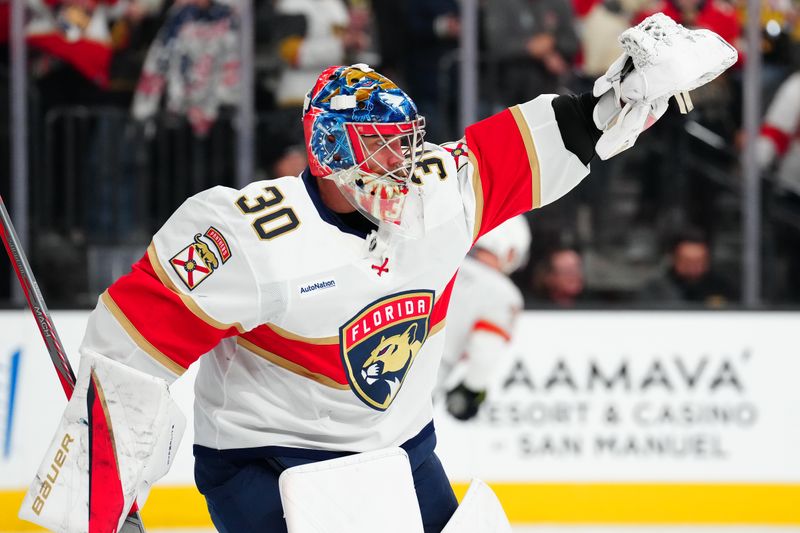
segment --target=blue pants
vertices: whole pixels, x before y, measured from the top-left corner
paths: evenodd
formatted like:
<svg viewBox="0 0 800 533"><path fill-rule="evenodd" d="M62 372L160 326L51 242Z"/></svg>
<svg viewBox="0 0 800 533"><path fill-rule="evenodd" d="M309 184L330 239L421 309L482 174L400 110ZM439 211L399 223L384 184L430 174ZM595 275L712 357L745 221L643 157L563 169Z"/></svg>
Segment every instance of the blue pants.
<svg viewBox="0 0 800 533"><path fill-rule="evenodd" d="M287 527L284 520L278 485L278 477L285 468L312 461L298 461L294 459L275 457L264 459L250 459L234 460L218 456L195 456L195 481L200 492L205 496L212 520L219 533L287 533ZM441 531L454 512L458 504L438 457L432 452L420 462L412 461L413 478L422 516L425 533L437 533Z"/></svg>

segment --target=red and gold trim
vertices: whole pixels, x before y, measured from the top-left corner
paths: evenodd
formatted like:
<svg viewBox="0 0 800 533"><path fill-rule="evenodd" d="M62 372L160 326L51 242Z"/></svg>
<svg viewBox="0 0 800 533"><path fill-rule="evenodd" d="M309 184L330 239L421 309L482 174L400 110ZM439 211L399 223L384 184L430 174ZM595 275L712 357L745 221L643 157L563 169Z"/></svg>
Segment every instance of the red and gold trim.
<svg viewBox="0 0 800 533"><path fill-rule="evenodd" d="M109 311L138 347L163 366L175 374L181 375L187 370L171 359L160 351L145 338L128 319L116 303L107 290L101 294L100 299Z"/></svg>
<svg viewBox="0 0 800 533"><path fill-rule="evenodd" d="M321 345L334 344L338 344L339 340L338 336L323 337L317 338L309 337L305 337L281 328L274 324L268 323L264 325L272 330L277 335L285 339L300 341L310 344Z"/></svg>
<svg viewBox="0 0 800 533"><path fill-rule="evenodd" d="M240 335L236 342L257 355L293 372L328 386L345 389L350 388L340 358L338 337L315 339L306 339L270 324L260 326L249 332Z"/></svg>
<svg viewBox="0 0 800 533"><path fill-rule="evenodd" d="M521 116L519 108L500 112L467 128L466 137L474 173L473 188L476 194L476 225L479 229L473 234L476 239L510 218L540 205L541 192L538 160L529 128Z"/></svg>
<svg viewBox="0 0 800 533"><path fill-rule="evenodd" d="M180 374L202 355L215 347L221 339L241 333L241 325L231 325L222 330L227 325L203 317L199 308L193 310L187 303L187 298L174 289L174 285L164 283L169 280L155 257L152 263L149 253L133 266L132 271L115 282L108 290L103 300L110 311L139 347L173 372ZM161 276L156 272L161 269Z"/></svg>
<svg viewBox="0 0 800 533"><path fill-rule="evenodd" d="M242 337L238 337L237 342L240 346L280 367L296 374L307 378L329 387L343 390L347 390L350 388L348 384L343 384L322 373L314 372L294 361L287 359L265 349Z"/></svg>
<svg viewBox="0 0 800 533"><path fill-rule="evenodd" d="M509 109L515 120L524 144L530 168L532 192L532 208L535 209L541 207L541 182L540 167L537 154L530 127L525 119L520 106L515 106Z"/></svg>
<svg viewBox="0 0 800 533"><path fill-rule="evenodd" d="M164 286L175 293L189 310L202 320L212 327L222 330L227 330L231 328L236 328L241 334L245 331L244 327L239 323L226 324L216 320L202 310L191 297L182 293L172 281L160 262L154 245L152 242L147 249L147 256L155 274Z"/></svg>
<svg viewBox="0 0 800 533"><path fill-rule="evenodd" d="M477 160L471 151L468 156L473 169L472 181L472 185L475 197L475 216L473 232L473 243L477 241L482 223L484 204L483 192L479 166Z"/></svg>

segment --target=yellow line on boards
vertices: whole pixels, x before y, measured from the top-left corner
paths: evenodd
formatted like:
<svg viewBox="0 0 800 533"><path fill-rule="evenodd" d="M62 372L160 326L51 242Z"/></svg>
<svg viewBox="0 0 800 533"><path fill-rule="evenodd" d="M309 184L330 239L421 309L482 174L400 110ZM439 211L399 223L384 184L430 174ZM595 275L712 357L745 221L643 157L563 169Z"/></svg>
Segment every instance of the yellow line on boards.
<svg viewBox="0 0 800 533"><path fill-rule="evenodd" d="M800 485L760 484L684 484L586 483L562 484L490 483L512 523L597 524L653 524L658 525L683 524L800 525ZM194 487L188 486L154 487L142 511L143 520L148 529L179 528L212 528L204 499ZM16 518L24 496L24 490L0 490L0 531L42 531L39 527ZM460 501L466 491L467 483L454 483L454 489Z"/></svg>
<svg viewBox="0 0 800 533"><path fill-rule="evenodd" d="M17 514L21 505L26 492L23 490L16 491L10 490L0 490L0 531L31 531L36 530L40 531L44 529L33 524L21 520L17 518Z"/></svg>
<svg viewBox="0 0 800 533"><path fill-rule="evenodd" d="M690 484L586 483L562 484L490 483L512 523L534 523L549 522L571 524L726 524L800 525L800 485L780 484ZM466 484L454 484L459 499L466 490Z"/></svg>
<svg viewBox="0 0 800 533"><path fill-rule="evenodd" d="M141 511L142 521L150 528L163 528L212 527L212 522L208 512L205 499L194 486L187 487L157 487L152 490L145 505Z"/></svg>
<svg viewBox="0 0 800 533"><path fill-rule="evenodd" d="M212 528L212 523L203 497L194 486L166 486L153 488L141 513L143 522L148 529L165 528ZM0 490L0 531L5 532L28 531L45 531L41 527L19 519L17 515L25 494L25 490Z"/></svg>

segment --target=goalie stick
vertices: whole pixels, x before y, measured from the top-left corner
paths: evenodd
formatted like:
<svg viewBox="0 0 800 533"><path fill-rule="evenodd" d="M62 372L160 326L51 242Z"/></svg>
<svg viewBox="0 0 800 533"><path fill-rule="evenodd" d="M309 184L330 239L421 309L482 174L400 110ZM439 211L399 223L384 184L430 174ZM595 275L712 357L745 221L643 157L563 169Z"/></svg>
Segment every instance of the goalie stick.
<svg viewBox="0 0 800 533"><path fill-rule="evenodd" d="M0 235L21 286L55 368L60 382L68 399L72 396L76 381L76 377L54 326L38 285L23 251L9 215L1 196L0 198ZM146 533L135 502L119 533Z"/></svg>

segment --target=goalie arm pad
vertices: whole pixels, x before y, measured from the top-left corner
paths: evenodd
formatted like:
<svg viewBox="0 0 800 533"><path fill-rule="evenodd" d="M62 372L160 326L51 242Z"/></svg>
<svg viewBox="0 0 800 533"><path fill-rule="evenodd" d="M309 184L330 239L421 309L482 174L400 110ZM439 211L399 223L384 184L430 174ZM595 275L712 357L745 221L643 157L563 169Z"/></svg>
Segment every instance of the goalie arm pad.
<svg viewBox="0 0 800 533"><path fill-rule="evenodd" d="M53 531L62 532L117 531L135 500L142 506L152 484L169 470L185 427L185 419L169 394L166 382L97 354L83 353L75 390L63 414L57 431L22 505L19 516Z"/></svg>

